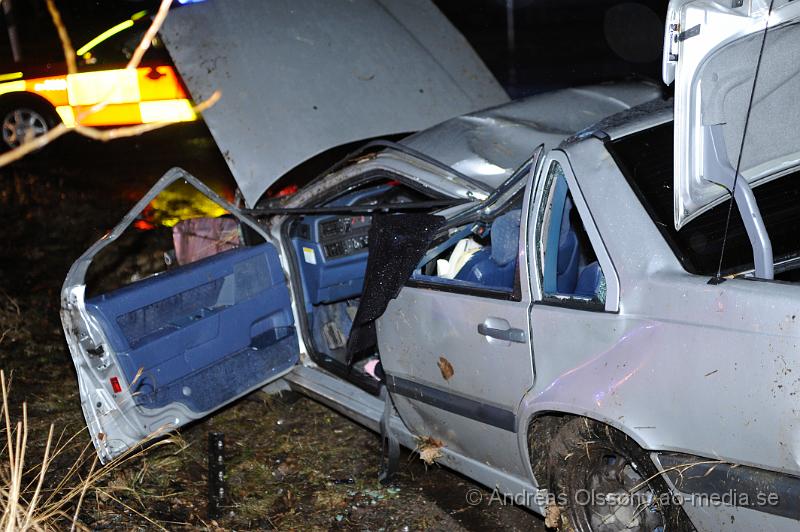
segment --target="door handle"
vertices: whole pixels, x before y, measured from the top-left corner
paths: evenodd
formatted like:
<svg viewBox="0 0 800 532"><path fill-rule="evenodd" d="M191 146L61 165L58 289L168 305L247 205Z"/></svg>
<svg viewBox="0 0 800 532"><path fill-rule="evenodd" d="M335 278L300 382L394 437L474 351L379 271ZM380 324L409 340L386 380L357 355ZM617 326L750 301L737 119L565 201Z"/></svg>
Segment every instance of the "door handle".
<svg viewBox="0 0 800 532"><path fill-rule="evenodd" d="M477 325L477 329L478 333L485 336L504 341L519 343L526 343L525 333L522 329L514 328L498 329L500 328L491 327L485 322Z"/></svg>

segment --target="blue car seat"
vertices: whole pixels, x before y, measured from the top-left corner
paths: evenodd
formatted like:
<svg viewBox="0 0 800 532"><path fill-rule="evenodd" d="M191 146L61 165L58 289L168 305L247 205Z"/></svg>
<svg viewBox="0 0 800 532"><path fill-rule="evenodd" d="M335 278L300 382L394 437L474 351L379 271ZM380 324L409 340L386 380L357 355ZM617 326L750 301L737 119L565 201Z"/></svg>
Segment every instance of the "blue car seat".
<svg viewBox="0 0 800 532"><path fill-rule="evenodd" d="M599 293L604 277L600 265L595 261L587 265L580 270L574 294L578 296L591 298Z"/></svg>
<svg viewBox="0 0 800 532"><path fill-rule="evenodd" d="M578 238L572 226L570 216L572 212L573 206L571 198L566 197L561 222L558 246L556 277L557 293L570 294L574 293L578 280L578 275L580 256Z"/></svg>
<svg viewBox="0 0 800 532"><path fill-rule="evenodd" d="M561 224L551 224L547 240L547 250L557 250L556 253L546 253L544 273L544 289L547 294L573 295L592 298L597 294L603 282L603 274L600 266L596 260L582 266L580 244L576 231L572 224L572 217L574 206L565 180L561 178L556 183L552 202L553 208L552 212L553 220L559 220Z"/></svg>
<svg viewBox="0 0 800 532"><path fill-rule="evenodd" d="M521 209L516 209L503 214L494 220L490 233L491 245L486 247L475 253L456 275L455 279L494 288L513 290L519 242Z"/></svg>

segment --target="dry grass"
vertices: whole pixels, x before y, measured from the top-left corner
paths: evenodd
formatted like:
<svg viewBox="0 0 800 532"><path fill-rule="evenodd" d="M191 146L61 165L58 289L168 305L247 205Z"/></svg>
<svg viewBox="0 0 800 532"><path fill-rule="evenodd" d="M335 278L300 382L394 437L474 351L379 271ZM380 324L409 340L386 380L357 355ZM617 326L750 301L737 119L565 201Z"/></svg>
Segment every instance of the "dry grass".
<svg viewBox="0 0 800 532"><path fill-rule="evenodd" d="M35 530L39 531L62 530L68 525L71 530L89 530L79 520L82 506L88 493L95 492L99 496L113 500L137 515L155 527L163 529L158 523L120 501L117 493L131 490L117 479L104 487L100 483L112 472L140 456L144 450L142 446L135 448L112 462L100 466L91 444L86 444L76 458L71 458L68 467L50 468L54 463L73 443L83 430L67 438L63 431L58 438L54 438L55 425L51 424L44 442L42 456L31 466L25 465L30 439L27 403L23 403L21 409L21 419L12 420L9 403L10 379L6 379L4 371L0 370L0 391L2 395L2 412L5 437L4 445L0 453L0 530ZM174 437L153 442L148 448L178 443L180 448L181 439Z"/></svg>
<svg viewBox="0 0 800 532"><path fill-rule="evenodd" d="M0 346L5 342L15 342L29 339L30 335L29 331L24 326L22 316L19 305L16 300L8 295L4 290L0 289Z"/></svg>

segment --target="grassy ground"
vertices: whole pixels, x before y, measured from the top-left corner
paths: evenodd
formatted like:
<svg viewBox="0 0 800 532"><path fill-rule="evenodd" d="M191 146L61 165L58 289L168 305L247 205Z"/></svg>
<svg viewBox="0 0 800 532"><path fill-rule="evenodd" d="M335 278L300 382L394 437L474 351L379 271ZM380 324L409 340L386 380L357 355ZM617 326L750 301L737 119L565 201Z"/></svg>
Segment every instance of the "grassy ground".
<svg viewBox="0 0 800 532"><path fill-rule="evenodd" d="M269 396L260 391L183 430L177 443L152 449L112 471L87 493L77 520L89 529L114 529L332 529L395 530L442 529L544 529L538 518L520 508L487 504L471 507L465 501L466 490L476 487L469 480L436 466L426 468L415 455L405 454L397 483L385 488L377 482L380 442L376 435L307 398L296 396ZM177 158L163 146L175 132L167 131L151 139L135 140L117 146L97 148L80 143L58 146L12 168L0 169L0 334L0 367L13 374L11 412L18 415L22 401L27 402L30 424L28 464L42 456L49 423L55 423L56 434L77 435L54 460L45 487L47 494L65 491L57 484L88 445L75 377L58 319L59 290L69 266L80 253L112 226L156 178L179 159L203 178L225 173L224 166L202 138L189 131ZM208 518L206 508L207 434L212 431L223 432L226 440L228 497L224 515L215 521ZM128 276L142 263L131 257L115 262L107 275ZM65 506L65 516L55 521L57 528L66 525L75 507L75 499ZM91 466L91 456L78 468L84 477ZM129 250L135 258L136 238L132 238ZM160 156L151 157L155 145Z"/></svg>

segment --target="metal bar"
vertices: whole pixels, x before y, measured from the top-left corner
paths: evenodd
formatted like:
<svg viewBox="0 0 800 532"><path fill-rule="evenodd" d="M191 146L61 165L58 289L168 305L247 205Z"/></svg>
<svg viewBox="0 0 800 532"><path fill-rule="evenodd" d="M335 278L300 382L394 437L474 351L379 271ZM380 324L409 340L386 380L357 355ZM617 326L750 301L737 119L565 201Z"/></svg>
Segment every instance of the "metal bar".
<svg viewBox="0 0 800 532"><path fill-rule="evenodd" d="M487 193L491 193L492 189L485 184L473 178L466 175L450 166L419 151L403 144L386 140L378 140L369 142L346 156L341 160L319 175L322 176L327 175L340 169L353 159L371 152L386 148L398 151L430 164L447 172L455 176L468 183L474 187Z"/></svg>
<svg viewBox="0 0 800 532"><path fill-rule="evenodd" d="M355 206L307 207L296 207L290 208L280 207L257 208L244 211L255 216L287 214L303 214L307 215L328 214L367 214L427 210L442 207L448 207L471 202L467 200L460 200L446 199L390 204L386 204Z"/></svg>
<svg viewBox="0 0 800 532"><path fill-rule="evenodd" d="M704 139L703 176L705 180L715 183L733 191L733 198L740 213L753 250L755 272L755 276L762 279L774 279L774 258L770 239L751 187L745 178L737 177L736 172L728 160L723 131L721 125L704 126Z"/></svg>
<svg viewBox="0 0 800 532"><path fill-rule="evenodd" d="M224 453L225 449L224 438L224 433L210 432L208 435L208 518L215 519L221 517L225 501L226 492L225 479L225 468Z"/></svg>

